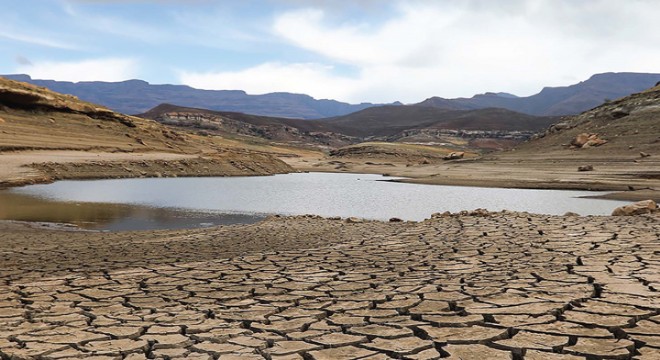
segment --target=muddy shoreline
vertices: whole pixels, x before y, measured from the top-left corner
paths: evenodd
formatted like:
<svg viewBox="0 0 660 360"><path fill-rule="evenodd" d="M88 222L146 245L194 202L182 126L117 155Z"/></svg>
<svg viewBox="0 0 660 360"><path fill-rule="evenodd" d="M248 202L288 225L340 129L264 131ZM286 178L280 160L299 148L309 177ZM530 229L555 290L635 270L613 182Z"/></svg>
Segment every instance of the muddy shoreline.
<svg viewBox="0 0 660 360"><path fill-rule="evenodd" d="M577 176L570 163L558 165L535 162L521 163L482 161L476 160L412 166L406 163L383 163L361 160L340 160L324 158L284 157L276 159L268 155L251 154L247 157L236 154L208 156L165 154L125 154L115 159L106 159L107 155L94 153L73 151L64 153L83 154L83 159L74 158L59 160L51 156L42 158L38 155L17 165L18 171L8 175L0 170L0 189L39 183L48 183L60 180L78 180L153 177L187 177L260 176L296 172L366 173L394 176L403 178L394 181L419 184L505 188L601 191L611 191L612 193L593 197L607 199L633 201L650 199L660 202L660 183L657 179L635 178L624 174L631 171L629 166L616 163L600 171ZM652 162L650 169L656 168L657 162ZM12 153L0 153L1 158ZM139 157L152 155L146 158Z"/></svg>

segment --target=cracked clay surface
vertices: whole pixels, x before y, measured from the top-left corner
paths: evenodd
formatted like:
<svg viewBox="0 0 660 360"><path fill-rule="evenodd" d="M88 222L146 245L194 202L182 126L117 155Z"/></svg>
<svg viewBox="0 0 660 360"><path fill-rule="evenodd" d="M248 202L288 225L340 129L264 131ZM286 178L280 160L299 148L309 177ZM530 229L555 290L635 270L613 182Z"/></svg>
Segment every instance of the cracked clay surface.
<svg viewBox="0 0 660 360"><path fill-rule="evenodd" d="M40 230L18 223L0 224L0 356L4 359L398 359L660 359L660 217L565 217L506 212L484 214L440 216L418 223L349 222L311 217L270 218L259 224L196 230L122 233L101 233Z"/></svg>

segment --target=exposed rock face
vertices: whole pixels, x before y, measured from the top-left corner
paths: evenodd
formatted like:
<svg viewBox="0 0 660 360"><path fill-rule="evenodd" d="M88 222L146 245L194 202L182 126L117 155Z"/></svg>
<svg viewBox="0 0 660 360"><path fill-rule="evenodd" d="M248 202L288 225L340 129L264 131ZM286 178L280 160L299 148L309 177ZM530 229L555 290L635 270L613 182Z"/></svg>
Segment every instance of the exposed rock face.
<svg viewBox="0 0 660 360"><path fill-rule="evenodd" d="M657 204L652 200L645 200L630 205L624 206L617 208L613 211L612 216L629 216L645 214L649 214L658 211Z"/></svg>
<svg viewBox="0 0 660 360"><path fill-rule="evenodd" d="M308 145L326 147L343 146L360 141L356 138L331 131L310 121L295 119L264 117L239 113L221 112L202 109L186 108L167 104L163 104L140 116L157 121L163 124L183 127L206 133L229 134L257 137L271 141L286 142L303 146Z"/></svg>
<svg viewBox="0 0 660 360"><path fill-rule="evenodd" d="M48 90L44 88L11 80L0 78L0 104L13 108L30 110L39 109L57 111L80 114L84 114L95 119L116 121L131 128L136 126L132 120L128 116L114 112L106 108L82 101L75 96L56 93Z"/></svg>
<svg viewBox="0 0 660 360"><path fill-rule="evenodd" d="M598 134L581 133L575 137L571 143L572 146L576 148L585 148L599 146L607 143L607 140L599 138Z"/></svg>
<svg viewBox="0 0 660 360"><path fill-rule="evenodd" d="M461 159L464 157L465 153L463 152L453 152L447 155L448 156L443 157L443 160L452 160Z"/></svg>

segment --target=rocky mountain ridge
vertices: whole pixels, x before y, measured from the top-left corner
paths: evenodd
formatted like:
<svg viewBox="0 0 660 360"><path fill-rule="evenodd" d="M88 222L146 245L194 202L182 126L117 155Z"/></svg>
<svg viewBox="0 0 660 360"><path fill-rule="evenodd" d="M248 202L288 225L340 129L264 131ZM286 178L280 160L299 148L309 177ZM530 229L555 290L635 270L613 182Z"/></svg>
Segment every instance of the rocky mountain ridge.
<svg viewBox="0 0 660 360"><path fill-rule="evenodd" d="M305 119L329 117L351 113L375 105L370 103L358 104L350 104L333 100L322 99L318 100L306 95L281 92L258 95L252 95L240 90L202 90L183 85L158 85L139 80L131 80L119 82L73 82L33 79L27 75L0 75L5 78L29 83L45 87L57 92L74 95L86 101L101 104L118 112L129 114L143 113L156 106L163 103L172 103L182 106L204 108L213 110L234 111L258 115Z"/></svg>
<svg viewBox="0 0 660 360"><path fill-rule="evenodd" d="M119 82L71 82L33 79L27 75L1 75L7 78L43 86L57 92L75 95L84 100L100 104L119 112L129 114L143 113L160 104L165 103L175 104L180 106L288 118L315 119L342 116L379 105L370 103L352 104L326 99L318 100L304 94L274 93L259 95L251 95L239 90L201 90L182 85L154 85L141 80L131 80ZM608 99L616 99L648 88L660 81L660 74L623 72L597 74L575 85L556 87L545 87L537 94L525 97L499 92L488 92L468 98L449 99L438 97L430 97L417 105L441 108L451 110L471 110L496 107L536 116L550 116L578 114L601 104ZM397 102L389 105L401 105Z"/></svg>
<svg viewBox="0 0 660 360"><path fill-rule="evenodd" d="M627 73L606 73L593 75L589 79L573 85L560 87L544 87L540 93L526 97L516 97L509 94L493 93L478 94L471 98L446 99L438 97L434 97L424 100L420 105L459 110L467 110L488 107L496 107L539 116L553 116L578 114L597 106L608 100L614 100L650 88L660 81L660 74L640 73Z"/></svg>

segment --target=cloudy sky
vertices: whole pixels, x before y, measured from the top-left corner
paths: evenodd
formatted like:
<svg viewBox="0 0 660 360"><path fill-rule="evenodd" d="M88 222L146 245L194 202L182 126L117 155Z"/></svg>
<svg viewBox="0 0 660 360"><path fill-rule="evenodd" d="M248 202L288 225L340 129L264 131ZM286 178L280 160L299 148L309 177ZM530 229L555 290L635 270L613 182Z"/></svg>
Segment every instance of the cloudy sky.
<svg viewBox="0 0 660 360"><path fill-rule="evenodd" d="M417 102L431 96L456 97L491 91L503 91L522 96L539 92L543 86L569 85L601 72L660 72L660 7L656 0L420 0L259 0L224 1L202 0L20 0L0 0L3 15L0 24L0 73L28 73L34 78L76 81L117 81L138 78L154 83L184 84L203 89L241 89L253 94L281 91L306 93L318 98L329 98L352 102Z"/></svg>

